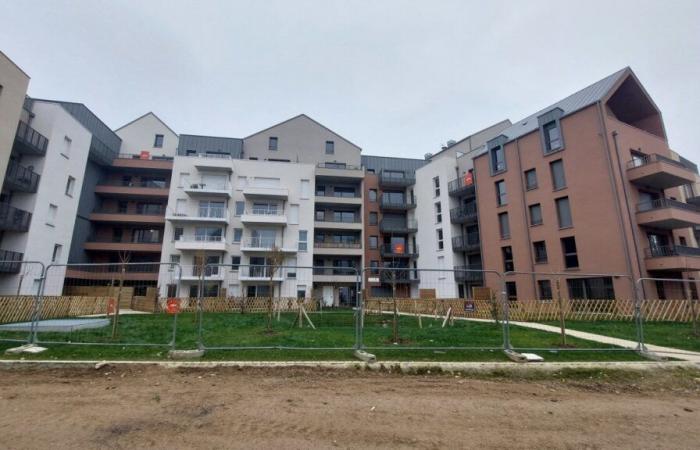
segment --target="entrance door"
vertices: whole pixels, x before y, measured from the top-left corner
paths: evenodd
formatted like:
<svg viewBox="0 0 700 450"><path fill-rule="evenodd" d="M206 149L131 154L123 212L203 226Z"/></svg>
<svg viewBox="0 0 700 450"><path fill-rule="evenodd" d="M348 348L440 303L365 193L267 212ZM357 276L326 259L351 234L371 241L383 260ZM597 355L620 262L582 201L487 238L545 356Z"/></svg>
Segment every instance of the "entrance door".
<svg viewBox="0 0 700 450"><path fill-rule="evenodd" d="M356 302L356 289L353 287L338 287L339 295L339 305L347 307L354 307Z"/></svg>
<svg viewBox="0 0 700 450"><path fill-rule="evenodd" d="M333 306L334 302L334 290L333 286L322 286L322 292L323 302L324 306L329 306L327 307Z"/></svg>

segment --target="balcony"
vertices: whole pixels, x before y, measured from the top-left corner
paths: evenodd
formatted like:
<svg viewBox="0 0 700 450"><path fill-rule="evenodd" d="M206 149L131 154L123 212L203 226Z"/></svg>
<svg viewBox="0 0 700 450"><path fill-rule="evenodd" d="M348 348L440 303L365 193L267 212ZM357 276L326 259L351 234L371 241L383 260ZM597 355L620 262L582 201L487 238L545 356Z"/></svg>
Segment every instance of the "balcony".
<svg viewBox="0 0 700 450"><path fill-rule="evenodd" d="M181 281L199 281L201 278L205 281L222 281L225 277L225 272L224 267L216 265L201 267L197 265L182 267Z"/></svg>
<svg viewBox="0 0 700 450"><path fill-rule="evenodd" d="M130 224L164 224L165 220L163 213L165 208L145 208L130 210L122 210L118 208L104 208L98 207L93 210L89 217L90 220L96 222Z"/></svg>
<svg viewBox="0 0 700 450"><path fill-rule="evenodd" d="M159 270L161 266L157 263L144 263L142 264L128 264L124 266L125 271L122 275L122 267L118 264L103 264L92 266L84 265L79 265L71 266L66 269L65 277L83 280L88 280L115 281L121 278L126 281L158 281Z"/></svg>
<svg viewBox="0 0 700 450"><path fill-rule="evenodd" d="M285 243L275 238L250 238L240 243L242 252L269 252L275 249L285 253L296 253L298 250L298 245L291 243Z"/></svg>
<svg viewBox="0 0 700 450"><path fill-rule="evenodd" d="M166 156L153 156L145 152L141 154L130 154L120 153L112 162L111 166L116 168L125 169L134 169L138 171L142 170L157 171L165 171L170 172L172 171L174 158Z"/></svg>
<svg viewBox="0 0 700 450"><path fill-rule="evenodd" d="M205 196L222 197L231 198L231 187L226 183L216 183L212 184L200 183L193 183L183 189L191 197Z"/></svg>
<svg viewBox="0 0 700 450"><path fill-rule="evenodd" d="M32 214L26 211L14 207L6 203L0 203L0 231L9 231L24 232L28 231L31 222Z"/></svg>
<svg viewBox="0 0 700 450"><path fill-rule="evenodd" d="M218 171L231 173L233 165L232 161L233 157L229 154L207 153L198 153L194 155L186 155L190 158L196 158L194 165L199 171Z"/></svg>
<svg viewBox="0 0 700 450"><path fill-rule="evenodd" d="M243 266L239 267L239 280L244 281L269 281L271 280L280 282L284 280L285 272L285 268L279 268L275 269L269 266L258 266L254 265L252 266Z"/></svg>
<svg viewBox="0 0 700 450"><path fill-rule="evenodd" d="M469 266L454 266L454 277L456 282L465 282L476 283L483 282L484 277L481 265L471 265Z"/></svg>
<svg viewBox="0 0 700 450"><path fill-rule="evenodd" d="M380 253L382 257L389 258L414 258L418 257L419 251L417 246L407 246L403 244L385 244L380 246Z"/></svg>
<svg viewBox="0 0 700 450"><path fill-rule="evenodd" d="M396 174L389 172L381 171L379 175L379 186L383 188L385 187L390 188L404 188L415 184L415 173L401 174Z"/></svg>
<svg viewBox="0 0 700 450"><path fill-rule="evenodd" d="M351 218L339 217L335 217L331 214L324 214L323 216L317 215L314 224L315 228L329 229L334 230L338 229L345 230L362 230L362 223L358 213Z"/></svg>
<svg viewBox="0 0 700 450"><path fill-rule="evenodd" d="M693 184L697 182L697 168L693 165L687 162L680 162L664 156L656 154L653 154L642 157L637 157L628 163L627 174L629 181L638 185L662 190L687 184Z"/></svg>
<svg viewBox="0 0 700 450"><path fill-rule="evenodd" d="M379 275L379 279L381 283L390 284L396 283L397 284L411 284L420 282L419 273L417 269L401 268L392 269L390 268L382 268L378 269Z"/></svg>
<svg viewBox="0 0 700 450"><path fill-rule="evenodd" d="M201 250L208 251L226 251L227 247L225 236L193 235L188 236L183 235L176 240L174 245L177 250L186 251L197 251Z"/></svg>
<svg viewBox="0 0 700 450"><path fill-rule="evenodd" d="M380 230L382 233L393 234L404 234L413 233L417 232L417 222L414 220L398 221L383 219L380 223Z"/></svg>
<svg viewBox="0 0 700 450"><path fill-rule="evenodd" d="M112 182L108 181L102 182L95 187L94 192L103 196L122 198L167 198L169 194L169 183L149 180L132 182Z"/></svg>
<svg viewBox="0 0 700 450"><path fill-rule="evenodd" d="M317 164L316 175L318 177L354 179L360 180L364 178L364 170L359 166L348 165L344 163L337 163L325 162Z"/></svg>
<svg viewBox="0 0 700 450"><path fill-rule="evenodd" d="M380 203L380 209L388 211L405 211L416 208L415 202L404 198L403 200L399 199L390 198L385 195L382 195Z"/></svg>
<svg viewBox="0 0 700 450"><path fill-rule="evenodd" d="M636 217L638 225L670 230L674 229L690 227L700 224L700 207L667 198L661 198L655 200L637 205L637 210Z"/></svg>
<svg viewBox="0 0 700 450"><path fill-rule="evenodd" d="M5 176L4 183L5 188L11 191L30 193L36 193L37 191L40 178L38 174L10 159Z"/></svg>
<svg viewBox="0 0 700 450"><path fill-rule="evenodd" d="M313 269L313 283L320 283L328 284L339 283L356 283L359 281L357 269L352 268L336 267L332 267L323 268L317 267Z"/></svg>
<svg viewBox="0 0 700 450"><path fill-rule="evenodd" d="M461 197L475 197L475 184L472 182L468 182L463 178L458 178L453 180L448 183L448 192L450 196Z"/></svg>
<svg viewBox="0 0 700 450"><path fill-rule="evenodd" d="M23 154L39 156L43 156L46 154L48 143L48 139L24 122L20 120L15 137L13 149L14 149Z"/></svg>
<svg viewBox="0 0 700 450"><path fill-rule="evenodd" d="M229 222L228 213L225 208L199 208L196 214L186 212L170 211L166 217L166 219L172 222L185 223L216 223L225 224Z"/></svg>
<svg viewBox="0 0 700 450"><path fill-rule="evenodd" d="M252 186L246 186L243 190L243 194L246 198L251 199L257 199L261 198L266 199L287 199L289 195L288 189L283 187L274 187Z"/></svg>
<svg viewBox="0 0 700 450"><path fill-rule="evenodd" d="M95 251L116 252L125 251L151 253L160 253L162 248L162 240L156 239L141 238L135 240L123 241L111 239L105 239L97 237L90 237L84 244L84 249L88 251Z"/></svg>
<svg viewBox="0 0 700 450"><path fill-rule="evenodd" d="M258 224L279 225L283 226L287 224L287 217L282 209L272 208L251 208L253 209L246 210L241 217L241 221L245 224Z"/></svg>
<svg viewBox="0 0 700 450"><path fill-rule="evenodd" d="M452 238L452 250L455 252L480 253L480 242L479 233L474 233L469 233L464 236L456 236Z"/></svg>
<svg viewBox="0 0 700 450"><path fill-rule="evenodd" d="M657 246L645 249L645 263L647 271L700 271L700 248L690 247L675 245L669 246Z"/></svg>
<svg viewBox="0 0 700 450"><path fill-rule="evenodd" d="M5 250L0 250L0 273L19 273L22 265L23 254L18 252L11 251Z"/></svg>
<svg viewBox="0 0 700 450"><path fill-rule="evenodd" d="M318 255L359 256L363 255L362 242L339 242L325 241L323 242L314 242L314 255Z"/></svg>
<svg viewBox="0 0 700 450"><path fill-rule="evenodd" d="M343 205L362 205L363 201L361 195L357 194L349 195L342 195L338 193L328 192L317 192L315 198L315 203L318 204Z"/></svg>
<svg viewBox="0 0 700 450"><path fill-rule="evenodd" d="M450 217L451 223L455 224L459 224L476 223L478 219L477 214L476 207L475 203L470 205L457 207L450 210Z"/></svg>

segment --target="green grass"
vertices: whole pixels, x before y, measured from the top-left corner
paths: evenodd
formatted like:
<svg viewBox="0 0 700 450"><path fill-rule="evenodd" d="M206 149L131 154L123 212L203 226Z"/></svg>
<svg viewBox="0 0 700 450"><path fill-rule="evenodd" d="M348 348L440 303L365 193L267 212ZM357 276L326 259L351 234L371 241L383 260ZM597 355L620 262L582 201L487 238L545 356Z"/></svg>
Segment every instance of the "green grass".
<svg viewBox="0 0 700 450"><path fill-rule="evenodd" d="M692 335L692 323L668 322L652 322L644 322L644 343L700 352L700 337ZM635 322L619 321L566 321L567 328L636 341L637 333ZM558 326L559 322L547 322L551 325Z"/></svg>
<svg viewBox="0 0 700 450"><path fill-rule="evenodd" d="M203 320L203 340L206 347L240 346L279 347L298 347L294 349L219 350L206 351L204 360L354 360L352 351L338 348L351 348L355 342L354 318L351 312L334 311L310 314L317 329L294 327L295 314L282 314L280 321L274 320L272 332L265 331L266 318L265 314L205 313ZM400 345L393 344L391 316L370 316L366 318L364 332L364 345L381 360L428 361L508 361L502 351L502 327L487 323L456 320L453 326L441 327L442 320L423 318L421 329L415 317L401 316L399 324ZM111 345L85 345L45 344L50 350L38 355L23 355L24 358L45 359L133 359L146 360L167 358L167 347L146 347L125 345L154 343L167 345L171 341L173 316L159 314L123 316L119 318L117 339L111 338L111 327L67 333L39 333L39 341L72 342L98 342ZM619 351L593 352L597 348L615 348L594 342L571 338L569 342L578 351L558 351L558 334L511 326L511 339L520 347L553 349L539 354L549 361L579 361L640 360L639 356L631 352ZM197 337L197 323L195 314L186 313L178 317L177 349L196 349ZM493 347L493 350L437 350L424 347ZM26 339L26 333L0 332L0 338L17 337ZM0 343L0 350L17 345ZM321 350L303 350L309 347L332 348Z"/></svg>

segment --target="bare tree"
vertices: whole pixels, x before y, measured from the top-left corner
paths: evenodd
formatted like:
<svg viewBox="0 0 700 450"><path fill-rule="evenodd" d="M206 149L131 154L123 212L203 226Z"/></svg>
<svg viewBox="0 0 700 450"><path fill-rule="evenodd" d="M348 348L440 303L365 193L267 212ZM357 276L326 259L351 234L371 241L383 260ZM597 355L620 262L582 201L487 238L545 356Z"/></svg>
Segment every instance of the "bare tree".
<svg viewBox="0 0 700 450"><path fill-rule="evenodd" d="M112 339L115 339L117 335L117 331L118 321L120 309L121 297L125 273L126 271L126 264L130 261L131 257L131 252L123 252L121 251L117 254L120 260L119 275L119 284L116 297L115 304L115 310L113 320L112 335Z"/></svg>
<svg viewBox="0 0 700 450"><path fill-rule="evenodd" d="M392 324L392 342L398 343L400 338L399 335L399 324L398 301L396 293L397 289L397 281L398 276L395 269L391 268L384 268L382 271L382 278L390 283L392 288L392 303L393 307Z"/></svg>
<svg viewBox="0 0 700 450"><path fill-rule="evenodd" d="M284 262L285 256L281 249L274 245L266 254L266 265L269 282L268 312L267 319L267 327L268 331L272 330L273 317L274 313L273 303L274 289L274 277L280 272Z"/></svg>

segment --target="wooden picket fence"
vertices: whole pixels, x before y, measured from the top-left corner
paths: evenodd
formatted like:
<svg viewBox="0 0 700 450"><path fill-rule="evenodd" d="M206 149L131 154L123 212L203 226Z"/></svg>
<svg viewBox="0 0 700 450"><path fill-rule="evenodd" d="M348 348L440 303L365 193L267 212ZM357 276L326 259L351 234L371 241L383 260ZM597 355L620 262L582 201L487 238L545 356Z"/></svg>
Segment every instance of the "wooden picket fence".
<svg viewBox="0 0 700 450"><path fill-rule="evenodd" d="M502 304L494 306L491 300L469 300L457 298L429 299L398 298L396 307L401 313L444 316L451 306L453 316L481 319L493 319L495 309L499 318L503 317ZM562 301L565 320L597 321L602 320L633 321L635 307L633 299L598 300L578 299L566 299ZM692 320L691 300L681 299L658 300L658 299L642 301L642 311L645 321L664 321L687 322ZM511 321L554 321L559 319L559 305L557 301L519 300L509 302L509 317ZM394 298L370 298L365 300L365 309L368 314L393 312ZM696 315L700 320L700 303L696 303Z"/></svg>
<svg viewBox="0 0 700 450"><path fill-rule="evenodd" d="M109 297L79 296L44 296L40 313L40 319L49 319L73 317L95 314L106 314ZM31 321L35 305L35 296L5 296L0 298L0 323L9 323Z"/></svg>
<svg viewBox="0 0 700 450"><path fill-rule="evenodd" d="M203 312L224 313L258 313L267 312L269 307L269 297L204 297L202 300L202 308ZM282 312L298 311L299 305L297 297L281 297L273 299L273 309L276 311L281 309ZM197 298L188 298L180 298L180 308L182 312L197 312ZM314 298L305 298L302 302L307 312L313 311L317 310L319 301ZM167 298L161 298L158 303L159 310L163 311L166 308Z"/></svg>

